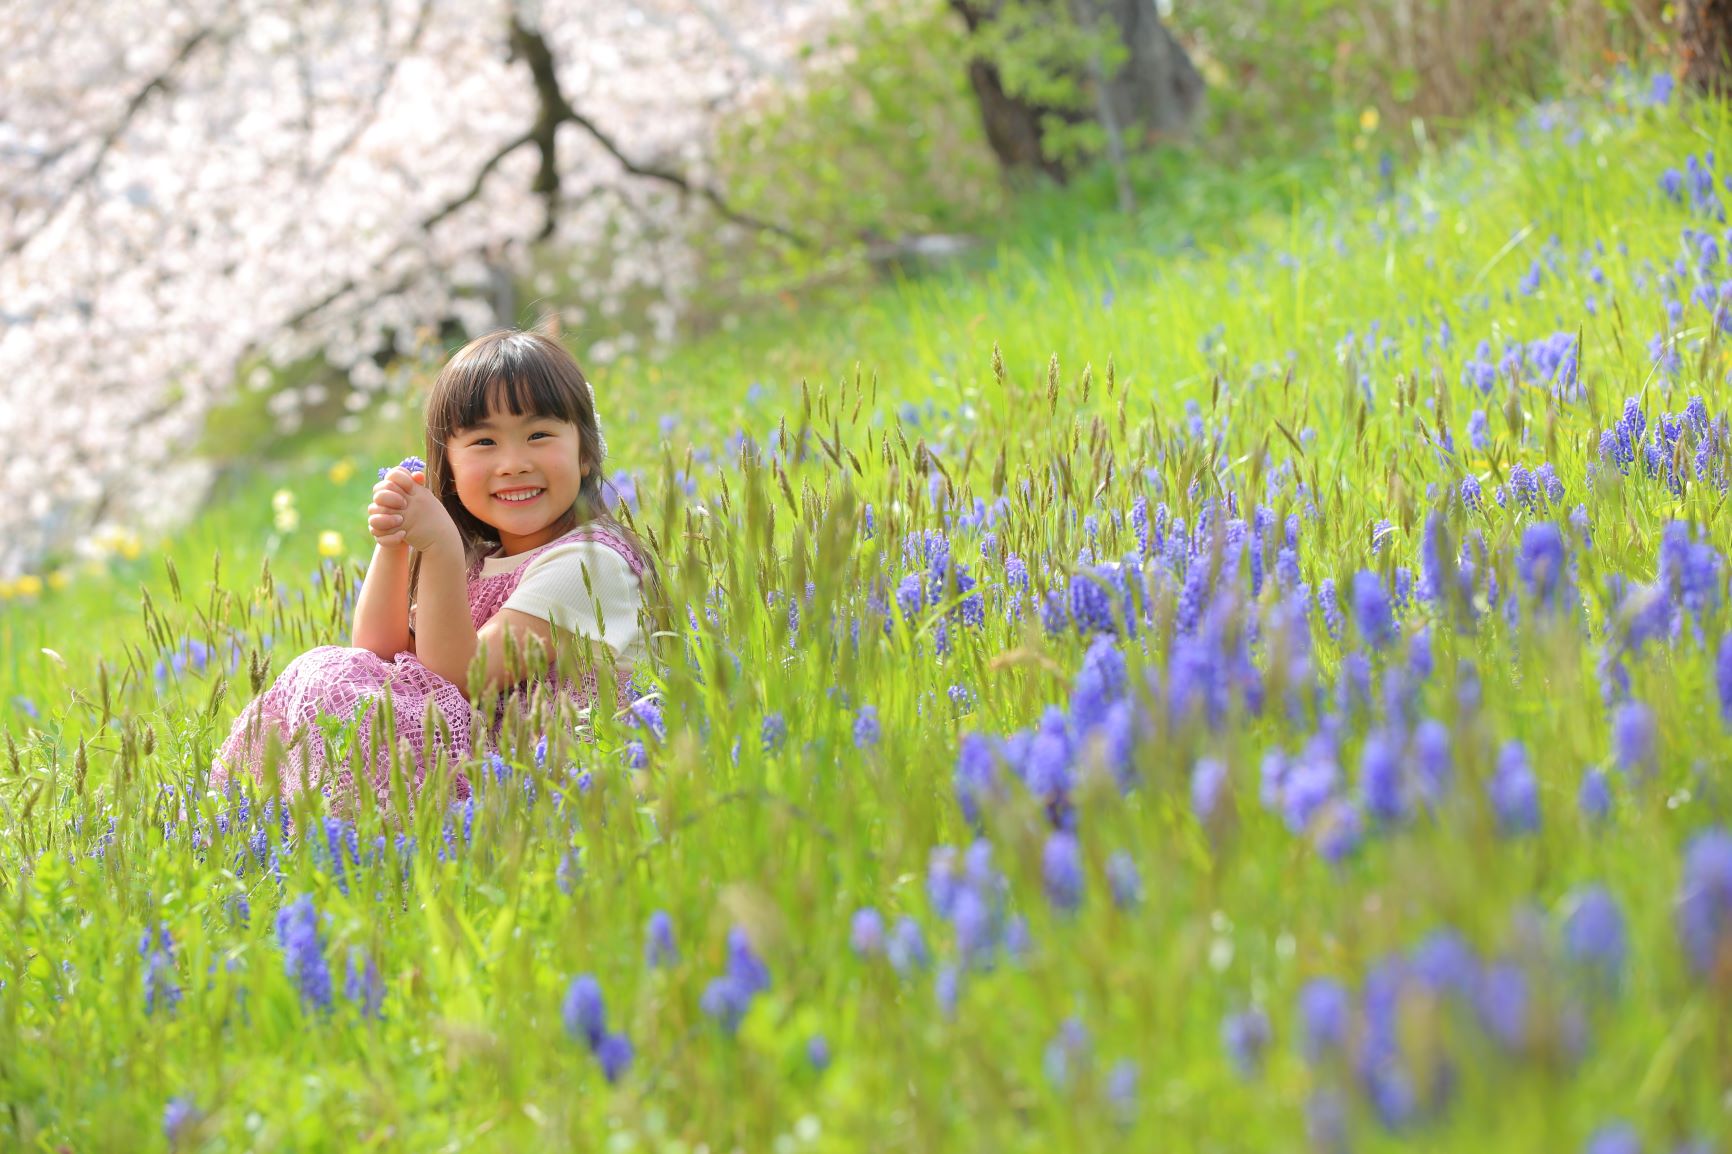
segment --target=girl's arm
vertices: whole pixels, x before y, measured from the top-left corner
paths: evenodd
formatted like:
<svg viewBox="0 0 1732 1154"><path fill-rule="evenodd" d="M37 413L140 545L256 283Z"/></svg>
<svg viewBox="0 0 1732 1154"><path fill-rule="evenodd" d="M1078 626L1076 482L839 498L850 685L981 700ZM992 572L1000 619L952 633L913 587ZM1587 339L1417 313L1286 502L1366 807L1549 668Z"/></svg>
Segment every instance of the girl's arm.
<svg viewBox="0 0 1732 1154"><path fill-rule="evenodd" d="M408 595L410 551L406 546L378 543L355 604L352 628L352 645L370 651L387 661L412 646L412 639L408 627Z"/></svg>
<svg viewBox="0 0 1732 1154"><path fill-rule="evenodd" d="M485 676L482 688L506 689L547 670L553 630L546 620L514 610L502 609L478 631L473 627L467 597L467 579L462 545L453 538L450 542L441 541L422 554L418 591L417 655L424 666L453 684L469 696L469 670L478 653L484 654ZM516 664L507 668L507 631Z"/></svg>
<svg viewBox="0 0 1732 1154"><path fill-rule="evenodd" d="M352 620L352 644L389 661L399 652L413 649L413 638L409 630L408 601L410 549L405 539L402 513L408 508L407 492L398 487L406 483L412 493L416 483L424 483L424 473L411 474L399 467L375 486L368 510L368 527L377 544L357 599Z"/></svg>
<svg viewBox="0 0 1732 1154"><path fill-rule="evenodd" d="M461 541L454 530L421 550L417 595L417 655L422 665L467 692L468 667L475 655L477 638L467 600L466 560Z"/></svg>

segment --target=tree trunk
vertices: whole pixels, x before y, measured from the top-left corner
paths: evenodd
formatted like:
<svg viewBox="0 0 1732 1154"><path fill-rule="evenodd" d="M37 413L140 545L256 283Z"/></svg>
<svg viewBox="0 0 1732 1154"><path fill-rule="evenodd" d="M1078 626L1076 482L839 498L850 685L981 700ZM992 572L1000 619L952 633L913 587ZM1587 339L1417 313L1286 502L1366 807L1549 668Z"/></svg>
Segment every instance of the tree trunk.
<svg viewBox="0 0 1732 1154"><path fill-rule="evenodd" d="M1053 117L1068 124L1096 118L1108 129L1134 129L1136 142L1146 143L1185 134L1199 111L1204 93L1203 80L1186 52L1161 22L1153 0L1013 0L1036 10L1048 9L1053 23L1073 19L1114 32L1122 43L1128 57L1101 91L1087 68L1080 70L1079 81L1096 91L1088 109L1043 105L1007 92L999 71L991 61L975 56L969 63L970 81L980 107L988 141L1006 172L1040 172L1062 182L1070 175L1065 166L1047 155L1041 147L1043 121ZM973 34L997 19L1007 0L948 0Z"/></svg>
<svg viewBox="0 0 1732 1154"><path fill-rule="evenodd" d="M1723 96L1732 94L1732 0L1681 0L1677 13L1680 49L1686 82L1700 92Z"/></svg>

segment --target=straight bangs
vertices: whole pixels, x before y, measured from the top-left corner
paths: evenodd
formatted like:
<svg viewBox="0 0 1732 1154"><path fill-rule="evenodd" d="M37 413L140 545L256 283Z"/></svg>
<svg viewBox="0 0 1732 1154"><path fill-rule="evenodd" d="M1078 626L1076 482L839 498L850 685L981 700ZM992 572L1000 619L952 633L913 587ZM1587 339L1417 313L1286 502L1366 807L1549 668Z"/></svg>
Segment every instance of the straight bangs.
<svg viewBox="0 0 1732 1154"><path fill-rule="evenodd" d="M543 417L582 426L593 419L579 408L587 398L587 385L569 358L551 358L530 334L510 334L464 351L471 353L448 364L436 392L429 416L429 432L442 440L483 423L491 412L504 410L515 416Z"/></svg>

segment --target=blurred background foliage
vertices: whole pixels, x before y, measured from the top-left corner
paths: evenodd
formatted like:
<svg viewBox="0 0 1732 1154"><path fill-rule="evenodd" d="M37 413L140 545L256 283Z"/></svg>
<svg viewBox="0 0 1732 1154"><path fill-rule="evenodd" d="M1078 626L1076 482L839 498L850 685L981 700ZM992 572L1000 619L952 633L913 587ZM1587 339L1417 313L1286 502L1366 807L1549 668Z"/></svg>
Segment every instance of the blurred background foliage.
<svg viewBox="0 0 1732 1154"><path fill-rule="evenodd" d="M868 286L940 268L994 267L1005 251L1117 230L1131 243L1181 244L1186 236L1171 220L1206 218L1229 238L1236 221L1259 210L1280 211L1347 172L1384 182L1426 148L1447 143L1489 112L1600 89L1619 75L1672 66L1676 14L1661 0L1237 0L1233 4L1159 0L1159 17L1207 84L1200 113L1183 134L1125 132L1127 148L1115 173L1106 135L1086 114L1093 100L1085 65L1096 54L1110 72L1125 62L1111 29L1073 4L993 0L994 20L970 34L954 3L943 0L858 0L854 19L818 49L800 87L778 90L715 142L713 180L731 206L750 217L787 224L804 242L727 227L695 230L697 277L674 330L676 343L846 302ZM346 410L347 381L318 363L253 368L254 383L213 419L202 449L224 469L264 457L292 459ZM586 286L607 279L595 256L551 251L537 256L535 273L509 297L515 324L534 324L554 303L582 338L575 351L584 364L600 368L622 357L654 362L672 351L652 338L653 292L611 294L603 309ZM989 145L967 66L978 58L998 70L1008 90L1078 114L1046 117L1042 145L1065 173L1062 185L1045 172L1004 168ZM272 399L288 388L315 396L302 431L283 436ZM422 334L430 359L470 335L450 322ZM1115 184L1127 186L1136 206L1128 221L1115 218Z"/></svg>

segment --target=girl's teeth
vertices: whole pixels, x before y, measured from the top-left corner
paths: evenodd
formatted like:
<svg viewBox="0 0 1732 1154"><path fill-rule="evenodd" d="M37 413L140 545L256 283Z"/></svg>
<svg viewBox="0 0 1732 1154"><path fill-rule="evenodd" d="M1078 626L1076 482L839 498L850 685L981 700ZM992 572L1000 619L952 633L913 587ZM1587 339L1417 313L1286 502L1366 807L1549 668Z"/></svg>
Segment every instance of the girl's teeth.
<svg viewBox="0 0 1732 1154"><path fill-rule="evenodd" d="M510 502L516 503L532 499L540 495L541 490L534 491L510 495L498 494L498 499Z"/></svg>

